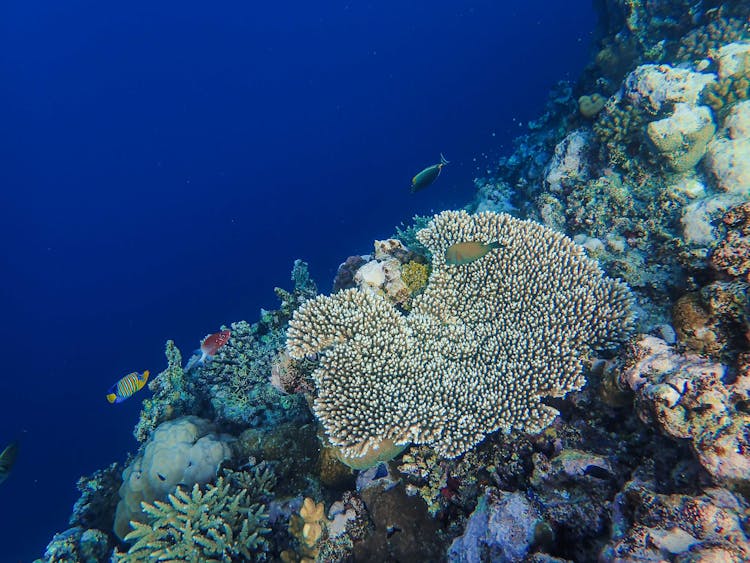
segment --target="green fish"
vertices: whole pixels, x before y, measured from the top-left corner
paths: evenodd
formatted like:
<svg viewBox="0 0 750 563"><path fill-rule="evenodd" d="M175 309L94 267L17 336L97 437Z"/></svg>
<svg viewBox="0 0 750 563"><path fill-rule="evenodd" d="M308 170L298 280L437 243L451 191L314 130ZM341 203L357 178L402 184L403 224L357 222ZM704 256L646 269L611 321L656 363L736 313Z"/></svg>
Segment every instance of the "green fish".
<svg viewBox="0 0 750 563"><path fill-rule="evenodd" d="M444 166L449 163L441 153L440 155L441 163L426 168L412 178L411 192L413 193L427 187L434 182L439 175L443 167Z"/></svg>
<svg viewBox="0 0 750 563"><path fill-rule="evenodd" d="M500 247L500 243L496 241L486 244L475 242L461 242L448 247L445 252L445 262L449 265L463 265L471 263L485 256L489 251Z"/></svg>
<svg viewBox="0 0 750 563"><path fill-rule="evenodd" d="M13 467L17 457L18 451L18 442L11 442L0 454L0 483L5 481Z"/></svg>

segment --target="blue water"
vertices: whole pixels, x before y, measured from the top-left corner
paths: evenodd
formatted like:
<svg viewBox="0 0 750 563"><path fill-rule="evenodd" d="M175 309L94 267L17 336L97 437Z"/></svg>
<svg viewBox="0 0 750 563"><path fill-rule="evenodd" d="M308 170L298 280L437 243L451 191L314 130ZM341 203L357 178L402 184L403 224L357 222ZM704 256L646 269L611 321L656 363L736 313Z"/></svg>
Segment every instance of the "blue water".
<svg viewBox="0 0 750 563"><path fill-rule="evenodd" d="M370 252L372 239L389 237L395 226L415 214L464 205L473 195L472 180L523 131L522 125L540 114L549 89L560 79L575 79L587 61L595 19L591 7L552 2L463 1L363 2L207 3L200 2L4 1L0 12L0 209L3 365L0 380L0 443L22 436L21 456L12 475L0 488L2 561L29 561L40 555L53 533L66 528L78 477L119 460L138 446L131 433L139 412L138 398L113 407L104 400L104 391L123 374L146 368L157 374L164 367L163 344L170 337L187 353L205 334L235 320L256 321L260 307L275 308L274 286L290 287L289 274L294 258L306 259L322 291L328 291L337 266L350 254ZM442 150L451 162L433 187L412 196L409 180L419 169L436 162Z"/></svg>

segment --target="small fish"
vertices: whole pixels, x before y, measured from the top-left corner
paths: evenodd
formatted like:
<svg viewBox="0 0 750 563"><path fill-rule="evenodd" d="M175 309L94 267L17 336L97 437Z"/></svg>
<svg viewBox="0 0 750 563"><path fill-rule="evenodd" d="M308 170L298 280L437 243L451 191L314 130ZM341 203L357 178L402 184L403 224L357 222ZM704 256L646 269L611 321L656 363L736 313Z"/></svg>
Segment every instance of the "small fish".
<svg viewBox="0 0 750 563"><path fill-rule="evenodd" d="M224 330L217 333L212 334L206 337L202 343L200 348L202 355L201 362L207 357L211 357L215 355L220 348L227 344L231 335L231 330Z"/></svg>
<svg viewBox="0 0 750 563"><path fill-rule="evenodd" d="M473 242L463 242L455 244L446 249L445 254L445 262L449 265L463 265L471 263L485 256L491 250L501 247L497 241L486 244L471 241Z"/></svg>
<svg viewBox="0 0 750 563"><path fill-rule="evenodd" d="M144 387L150 374L149 370L145 370L142 374L135 372L128 374L111 386L107 393L106 397L109 403L120 403L127 399Z"/></svg>
<svg viewBox="0 0 750 563"><path fill-rule="evenodd" d="M198 364L203 364L206 359L210 359L217 353L219 349L226 345L230 338L231 334L231 330L224 330L210 335L205 338L202 343L200 349L194 352L195 355L188 361L184 371L189 372ZM200 352L200 356L196 355Z"/></svg>
<svg viewBox="0 0 750 563"><path fill-rule="evenodd" d="M440 163L426 168L413 177L411 184L411 192L413 193L427 187L435 181L444 166L449 163L441 153L440 156Z"/></svg>
<svg viewBox="0 0 750 563"><path fill-rule="evenodd" d="M4 482L9 475L15 463L17 457L19 446L18 442L16 441L8 445L0 454L0 483Z"/></svg>

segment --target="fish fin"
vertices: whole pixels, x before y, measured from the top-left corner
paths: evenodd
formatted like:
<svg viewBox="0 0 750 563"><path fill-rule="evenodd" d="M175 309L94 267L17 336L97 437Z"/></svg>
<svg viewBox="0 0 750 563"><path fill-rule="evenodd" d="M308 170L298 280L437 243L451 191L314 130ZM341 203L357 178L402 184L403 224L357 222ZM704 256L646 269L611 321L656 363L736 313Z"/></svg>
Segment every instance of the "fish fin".
<svg viewBox="0 0 750 563"><path fill-rule="evenodd" d="M488 246L491 249L497 249L501 247L501 245L499 241L495 241L488 243L487 247Z"/></svg>
<svg viewBox="0 0 750 563"><path fill-rule="evenodd" d="M441 164L444 165L449 164L449 162L444 156L441 152L440 154Z"/></svg>
<svg viewBox="0 0 750 563"><path fill-rule="evenodd" d="M150 375L150 370L144 370L143 374L142 374L141 378L144 382L145 383L148 379Z"/></svg>
<svg viewBox="0 0 750 563"><path fill-rule="evenodd" d="M110 404L114 404L116 402L117 398L116 394L114 393L108 393L106 396L107 399Z"/></svg>
<svg viewBox="0 0 750 563"><path fill-rule="evenodd" d="M186 365L183 372L189 372L194 369L197 365L201 365L205 363L206 357L210 357L199 349L196 349Z"/></svg>

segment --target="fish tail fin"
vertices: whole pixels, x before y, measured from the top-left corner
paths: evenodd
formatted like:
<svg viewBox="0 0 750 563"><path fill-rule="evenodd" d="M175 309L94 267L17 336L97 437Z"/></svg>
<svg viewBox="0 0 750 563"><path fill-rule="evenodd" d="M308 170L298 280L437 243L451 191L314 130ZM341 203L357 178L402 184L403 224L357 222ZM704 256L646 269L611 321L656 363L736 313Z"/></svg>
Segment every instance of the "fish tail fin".
<svg viewBox="0 0 750 563"><path fill-rule="evenodd" d="M198 365L204 364L207 355L199 349L194 350L192 355L185 367L184 372L188 372L195 368Z"/></svg>
<svg viewBox="0 0 750 563"><path fill-rule="evenodd" d="M115 393L111 392L109 392L106 396L107 399L110 404L114 404L115 403L117 399L117 395Z"/></svg>
<svg viewBox="0 0 750 563"><path fill-rule="evenodd" d="M501 245L499 241L493 241L489 243L488 246L491 249L496 249L501 247Z"/></svg>
<svg viewBox="0 0 750 563"><path fill-rule="evenodd" d="M150 370L144 370L142 377L142 378L145 383L148 379L150 375Z"/></svg>
<svg viewBox="0 0 750 563"><path fill-rule="evenodd" d="M440 158L442 166L443 165L449 164L449 161L446 159L442 153L440 153Z"/></svg>

